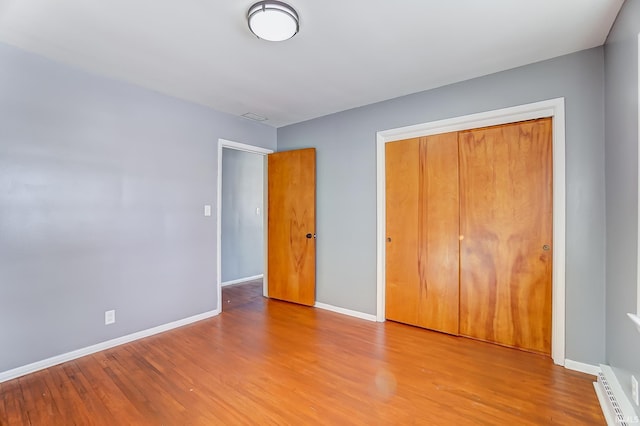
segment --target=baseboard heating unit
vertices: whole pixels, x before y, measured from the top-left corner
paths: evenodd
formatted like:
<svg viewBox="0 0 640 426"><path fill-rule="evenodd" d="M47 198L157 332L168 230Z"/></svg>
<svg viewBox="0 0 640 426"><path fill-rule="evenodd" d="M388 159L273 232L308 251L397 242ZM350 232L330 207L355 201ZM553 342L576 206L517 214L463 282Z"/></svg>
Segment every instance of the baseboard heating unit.
<svg viewBox="0 0 640 426"><path fill-rule="evenodd" d="M630 402L624 393L610 366L601 365L601 372L598 373L598 380L593 384L605 418L609 426L640 426L640 420Z"/></svg>

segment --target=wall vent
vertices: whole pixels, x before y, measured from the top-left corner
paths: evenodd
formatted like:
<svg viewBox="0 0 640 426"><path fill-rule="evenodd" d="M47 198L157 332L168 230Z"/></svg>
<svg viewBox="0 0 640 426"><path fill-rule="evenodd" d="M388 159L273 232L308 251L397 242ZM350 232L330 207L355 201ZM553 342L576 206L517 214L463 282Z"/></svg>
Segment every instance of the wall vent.
<svg viewBox="0 0 640 426"><path fill-rule="evenodd" d="M600 385L601 389L604 390L605 398L604 398L609 412L612 413L615 420L618 425L623 426L629 426L625 420L623 411L619 405L615 396L606 378L601 371L598 375L598 379L597 384Z"/></svg>
<svg viewBox="0 0 640 426"><path fill-rule="evenodd" d="M613 426L637 426L640 422L638 417L621 387L611 367L605 365L601 365L601 372L598 373L597 382L594 382L594 387L604 415L608 425Z"/></svg>

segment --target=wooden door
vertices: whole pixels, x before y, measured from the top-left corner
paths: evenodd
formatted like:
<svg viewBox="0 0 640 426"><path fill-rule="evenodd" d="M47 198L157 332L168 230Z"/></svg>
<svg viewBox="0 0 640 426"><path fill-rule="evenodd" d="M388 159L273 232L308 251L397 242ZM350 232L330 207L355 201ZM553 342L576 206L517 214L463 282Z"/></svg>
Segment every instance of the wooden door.
<svg viewBox="0 0 640 426"><path fill-rule="evenodd" d="M310 306L314 305L315 299L315 148L272 153L268 155L268 260L267 264L268 292L269 297Z"/></svg>
<svg viewBox="0 0 640 426"><path fill-rule="evenodd" d="M426 137L386 143L386 318L392 320L453 334L458 334L459 262L459 240L458 159L457 132Z"/></svg>
<svg viewBox="0 0 640 426"><path fill-rule="evenodd" d="M551 353L552 240L552 123L550 118L538 120L460 132L459 143L460 175L460 223L462 235L460 261L460 334L486 341L546 354Z"/></svg>

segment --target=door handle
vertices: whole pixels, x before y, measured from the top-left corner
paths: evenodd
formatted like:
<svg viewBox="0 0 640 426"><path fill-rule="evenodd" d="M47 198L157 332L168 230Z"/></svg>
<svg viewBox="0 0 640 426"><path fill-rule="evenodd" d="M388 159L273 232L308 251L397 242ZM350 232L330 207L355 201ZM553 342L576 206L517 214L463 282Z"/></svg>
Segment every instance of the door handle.
<svg viewBox="0 0 640 426"><path fill-rule="evenodd" d="M316 234L307 233L306 236L307 239L316 238Z"/></svg>

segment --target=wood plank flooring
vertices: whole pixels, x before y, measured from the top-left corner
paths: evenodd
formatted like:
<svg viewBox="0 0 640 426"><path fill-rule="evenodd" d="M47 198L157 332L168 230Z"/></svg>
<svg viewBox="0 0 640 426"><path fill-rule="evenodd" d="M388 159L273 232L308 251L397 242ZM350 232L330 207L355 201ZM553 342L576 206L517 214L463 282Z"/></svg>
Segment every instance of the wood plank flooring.
<svg viewBox="0 0 640 426"><path fill-rule="evenodd" d="M240 308L253 302L262 302L263 296L263 281L261 278L249 282L227 286L222 288L222 309L224 313L234 309Z"/></svg>
<svg viewBox="0 0 640 426"><path fill-rule="evenodd" d="M261 282L223 289L224 312L220 316L121 346L0 384L0 425L302 425L311 424L334 425L418 425L605 425L592 385L593 377L553 365L550 358L468 339L451 336L391 322L378 324L321 310L261 298Z"/></svg>

